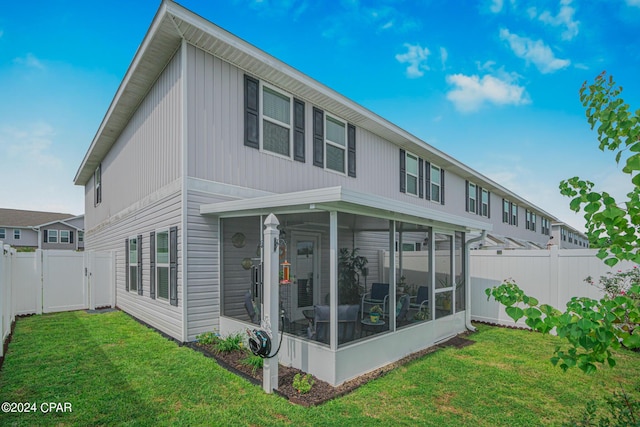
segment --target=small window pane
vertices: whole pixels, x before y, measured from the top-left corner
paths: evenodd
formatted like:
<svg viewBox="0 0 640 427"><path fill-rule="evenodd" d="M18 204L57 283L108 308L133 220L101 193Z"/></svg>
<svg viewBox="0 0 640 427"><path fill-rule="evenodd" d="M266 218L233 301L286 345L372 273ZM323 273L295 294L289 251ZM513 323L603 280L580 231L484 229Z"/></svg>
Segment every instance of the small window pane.
<svg viewBox="0 0 640 427"><path fill-rule="evenodd" d="M264 136L263 137L263 149L286 156L290 156L290 146L289 129L271 122L264 120L263 125Z"/></svg>
<svg viewBox="0 0 640 427"><path fill-rule="evenodd" d="M411 155L407 154L406 159L406 172L417 176L418 172L418 162L417 158Z"/></svg>
<svg viewBox="0 0 640 427"><path fill-rule="evenodd" d="M290 102L289 98L274 91L264 86L263 95L263 113L264 115L286 124L290 124Z"/></svg>
<svg viewBox="0 0 640 427"><path fill-rule="evenodd" d="M438 202L440 202L440 186L436 184L432 183L431 186L431 200Z"/></svg>
<svg viewBox="0 0 640 427"><path fill-rule="evenodd" d="M406 182L407 180L407 193L413 194L416 195L417 193L417 179L415 176L407 175Z"/></svg>
<svg viewBox="0 0 640 427"><path fill-rule="evenodd" d="M326 154L327 168L340 172L345 172L345 161L344 156L345 150L339 148L331 145L326 144Z"/></svg>
<svg viewBox="0 0 640 427"><path fill-rule="evenodd" d="M169 239L168 232L160 232L156 234L156 238L157 264L169 264Z"/></svg>
<svg viewBox="0 0 640 427"><path fill-rule="evenodd" d="M169 299L169 267L157 267L158 287L158 297L164 299Z"/></svg>
<svg viewBox="0 0 640 427"><path fill-rule="evenodd" d="M6 229L2 228L0 228L0 239L5 239L6 237Z"/></svg>
<svg viewBox="0 0 640 427"><path fill-rule="evenodd" d="M138 260L137 249L137 239L130 239L129 244L129 263L132 264L137 264Z"/></svg>
<svg viewBox="0 0 640 427"><path fill-rule="evenodd" d="M346 142L345 127L344 123L338 121L327 116L326 120L326 124L327 140L342 146L346 146Z"/></svg>
<svg viewBox="0 0 640 427"><path fill-rule="evenodd" d="M129 277L130 283L130 288L128 288L132 291L137 291L138 287L137 281L138 277L137 272L137 265L130 265L130 279Z"/></svg>

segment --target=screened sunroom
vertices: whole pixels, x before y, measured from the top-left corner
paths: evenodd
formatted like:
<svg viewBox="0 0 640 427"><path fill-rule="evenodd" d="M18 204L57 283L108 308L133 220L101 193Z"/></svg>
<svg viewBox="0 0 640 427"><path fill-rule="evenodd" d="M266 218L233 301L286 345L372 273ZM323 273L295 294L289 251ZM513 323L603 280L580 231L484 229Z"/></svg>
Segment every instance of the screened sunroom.
<svg viewBox="0 0 640 427"><path fill-rule="evenodd" d="M264 221L269 213L275 214L279 223L279 263L278 298L281 316L279 327L285 334L278 358L281 364L294 366L335 385L394 361L465 330L469 320L465 238L466 231L486 225L432 211L335 187L331 188L227 202L201 206L201 214L219 217L220 269L219 273L221 298L220 332L224 334L242 330L260 322L265 291L262 283L263 237Z"/></svg>

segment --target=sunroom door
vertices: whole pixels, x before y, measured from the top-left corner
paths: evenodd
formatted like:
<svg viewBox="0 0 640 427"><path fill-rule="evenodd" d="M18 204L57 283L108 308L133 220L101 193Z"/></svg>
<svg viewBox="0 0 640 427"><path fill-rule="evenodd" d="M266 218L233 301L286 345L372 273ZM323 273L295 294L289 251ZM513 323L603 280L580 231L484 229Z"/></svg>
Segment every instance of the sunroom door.
<svg viewBox="0 0 640 427"><path fill-rule="evenodd" d="M304 317L303 310L313 310L313 306L320 303L320 297L319 292L320 286L320 239L319 235L311 233L296 233L292 238L292 250L290 251L292 272L294 279L292 291L292 307L294 319L300 319Z"/></svg>

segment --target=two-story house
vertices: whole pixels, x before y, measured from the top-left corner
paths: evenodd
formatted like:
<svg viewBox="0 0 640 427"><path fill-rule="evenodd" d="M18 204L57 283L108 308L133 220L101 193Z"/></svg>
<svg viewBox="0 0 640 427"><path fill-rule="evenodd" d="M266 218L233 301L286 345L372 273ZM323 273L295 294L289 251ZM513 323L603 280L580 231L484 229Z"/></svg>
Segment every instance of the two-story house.
<svg viewBox="0 0 640 427"><path fill-rule="evenodd" d="M272 212L280 222L280 256L283 266L280 296L285 334L279 359L336 385L465 330L470 324L467 260L471 234L480 235L483 231L544 247L549 239L549 222L557 219L504 187L347 98L172 1L163 1L123 80L77 172L74 183L85 187L86 249L116 251L116 306L180 341L190 341L204 331L219 330L222 334L248 327L260 305L259 266L267 243L262 241L263 220ZM364 304L375 284L384 313L381 323L370 324L365 314L371 307ZM368 264L354 276L345 273L345 261L355 248Z"/></svg>
<svg viewBox="0 0 640 427"><path fill-rule="evenodd" d="M38 211L21 210L0 208L0 241L20 249L45 249L84 250L84 215L76 216L70 214Z"/></svg>

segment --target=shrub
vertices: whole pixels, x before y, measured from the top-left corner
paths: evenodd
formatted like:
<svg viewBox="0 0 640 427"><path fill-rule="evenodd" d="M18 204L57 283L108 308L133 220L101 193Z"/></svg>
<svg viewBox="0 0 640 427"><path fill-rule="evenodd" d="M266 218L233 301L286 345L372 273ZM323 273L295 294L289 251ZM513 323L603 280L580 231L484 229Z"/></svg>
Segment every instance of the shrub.
<svg viewBox="0 0 640 427"><path fill-rule="evenodd" d="M196 336L196 339L200 344L205 345L214 345L219 342L220 338L218 334L214 332L206 332Z"/></svg>
<svg viewBox="0 0 640 427"><path fill-rule="evenodd" d="M238 350L242 350L243 346L243 336L239 333L234 333L236 334L231 334L224 338L220 338L215 345L216 349L221 352L230 352Z"/></svg>
<svg viewBox="0 0 640 427"><path fill-rule="evenodd" d="M306 374L302 377L299 372L294 376L293 383L293 388L297 390L299 394L304 394L308 393L311 389L315 381L310 374Z"/></svg>
<svg viewBox="0 0 640 427"><path fill-rule="evenodd" d="M253 353L248 353L248 355L244 360L243 358L242 363L252 368L252 373L255 374L257 370L263 368L264 360L263 358L257 355L251 354Z"/></svg>
<svg viewBox="0 0 640 427"><path fill-rule="evenodd" d="M592 400L586 404L585 413L579 421L573 420L563 426L581 427L592 426L610 426L621 427L640 426L640 401L627 394L622 388L620 392L615 391L612 397L606 397L608 416L602 413L598 418L598 406L596 402ZM636 388L640 392L640 385Z"/></svg>

